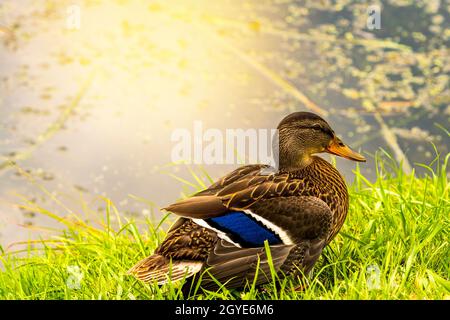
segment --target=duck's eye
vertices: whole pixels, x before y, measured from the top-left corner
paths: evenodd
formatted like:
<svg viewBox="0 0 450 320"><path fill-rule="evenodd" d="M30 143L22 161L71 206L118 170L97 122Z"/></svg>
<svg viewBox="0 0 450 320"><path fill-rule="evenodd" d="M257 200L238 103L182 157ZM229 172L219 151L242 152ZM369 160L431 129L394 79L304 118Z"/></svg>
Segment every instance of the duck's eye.
<svg viewBox="0 0 450 320"><path fill-rule="evenodd" d="M314 124L310 127L315 130L319 130L331 136L333 136L333 132L328 127L324 127L319 124Z"/></svg>
<svg viewBox="0 0 450 320"><path fill-rule="evenodd" d="M334 136L334 132L330 129L328 127L324 127L323 129L322 127L322 131L331 136Z"/></svg>

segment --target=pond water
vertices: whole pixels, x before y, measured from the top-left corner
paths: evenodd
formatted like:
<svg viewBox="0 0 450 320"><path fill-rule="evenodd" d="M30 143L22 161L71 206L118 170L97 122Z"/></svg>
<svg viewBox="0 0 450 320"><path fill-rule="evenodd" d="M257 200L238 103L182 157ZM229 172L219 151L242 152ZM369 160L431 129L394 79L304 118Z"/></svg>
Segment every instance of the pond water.
<svg viewBox="0 0 450 320"><path fill-rule="evenodd" d="M194 190L173 177L173 175L192 181L187 165L171 164L172 132L178 128L193 129L194 121L201 120L204 128L217 128L223 132L230 128L274 128L283 117L293 111L306 110L322 114L346 143L363 153L369 161L360 168L370 179L374 177L373 155L381 147L388 151L408 172L416 162L429 163L435 156L432 142L443 155L449 151L449 86L449 8L437 1L406 5L392 1L382 3L380 30L368 30L367 25L367 6L355 1L339 1L318 5L318 1L136 1L0 1L0 244L5 247L12 242L46 236L46 232L33 226L57 226L50 219L18 206L28 200L61 215L73 212L85 215L87 210L103 212L105 206L101 197L111 198L123 216L141 219L156 209L169 203ZM239 165L203 165L210 177L217 178ZM355 163L338 158L337 165L348 181L352 182Z"/></svg>

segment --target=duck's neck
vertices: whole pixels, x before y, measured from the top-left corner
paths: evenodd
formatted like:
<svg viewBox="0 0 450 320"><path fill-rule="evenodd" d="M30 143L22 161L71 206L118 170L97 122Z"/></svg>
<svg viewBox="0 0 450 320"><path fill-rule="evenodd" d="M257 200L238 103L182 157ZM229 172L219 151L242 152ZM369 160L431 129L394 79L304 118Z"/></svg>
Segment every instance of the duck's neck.
<svg viewBox="0 0 450 320"><path fill-rule="evenodd" d="M300 170L307 167L314 161L314 157L308 152L304 150L299 149L294 152L291 150L284 150L282 146L280 146L279 161L279 169L282 171L295 171Z"/></svg>

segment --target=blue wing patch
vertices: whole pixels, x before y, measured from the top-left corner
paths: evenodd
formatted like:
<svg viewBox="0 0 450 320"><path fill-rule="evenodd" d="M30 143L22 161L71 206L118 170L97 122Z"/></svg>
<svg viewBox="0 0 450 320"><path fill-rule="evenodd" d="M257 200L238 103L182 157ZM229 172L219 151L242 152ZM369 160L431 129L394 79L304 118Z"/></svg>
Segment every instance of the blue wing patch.
<svg viewBox="0 0 450 320"><path fill-rule="evenodd" d="M244 247L256 247L263 246L266 239L270 245L281 244L282 241L278 234L268 228L258 220L243 212L233 211L225 215L213 218L205 219L205 222L212 227L225 233L235 242Z"/></svg>

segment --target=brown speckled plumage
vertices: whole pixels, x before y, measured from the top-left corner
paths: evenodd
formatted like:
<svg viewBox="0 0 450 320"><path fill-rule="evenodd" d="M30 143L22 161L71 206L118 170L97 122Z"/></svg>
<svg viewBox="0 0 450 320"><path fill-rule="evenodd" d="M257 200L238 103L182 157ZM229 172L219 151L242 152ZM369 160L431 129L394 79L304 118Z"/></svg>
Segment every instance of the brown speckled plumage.
<svg viewBox="0 0 450 320"><path fill-rule="evenodd" d="M311 196L319 198L327 204L331 210L333 219L331 231L326 242L329 243L339 231L343 224L347 214L349 201L347 188L344 180L337 170L332 165L322 158L315 157L314 162L310 165L293 173L293 179L302 181L298 189L299 191L297 195L302 196Z"/></svg>
<svg viewBox="0 0 450 320"><path fill-rule="evenodd" d="M233 212L247 213L247 219L251 219L279 237L280 242L270 246L273 263L277 271L283 274L297 274L300 270L306 273L311 270L324 248L337 235L345 220L348 209L348 192L343 178L331 164L312 153L329 152L357 161L365 161L362 156L348 149L335 135L333 131L323 119L310 113L298 113L286 117L280 124L280 163L279 170L269 174L265 165L249 165L239 168L222 178L205 190L188 199L176 203L165 209L181 216L168 233L166 238L153 255L141 261L128 272L145 281L156 281L161 284L166 283L169 273L172 281L207 270L203 275L202 287L210 289L217 288L216 282L211 279L211 275L221 283L227 283L227 288L236 288L244 286L247 281L254 281L259 258L260 273L255 283L260 284L268 281L269 265L264 246L252 246L239 241L239 236L215 229L210 219L223 216Z"/></svg>

